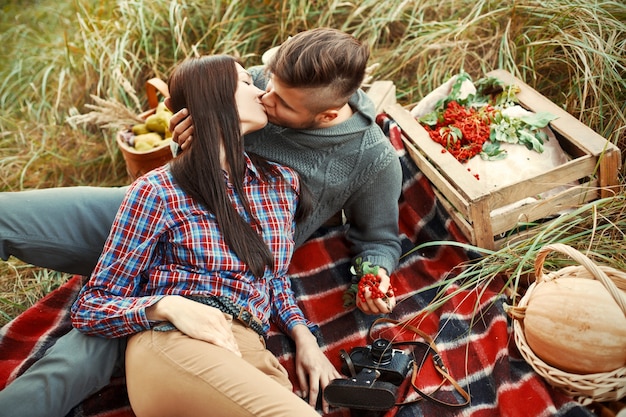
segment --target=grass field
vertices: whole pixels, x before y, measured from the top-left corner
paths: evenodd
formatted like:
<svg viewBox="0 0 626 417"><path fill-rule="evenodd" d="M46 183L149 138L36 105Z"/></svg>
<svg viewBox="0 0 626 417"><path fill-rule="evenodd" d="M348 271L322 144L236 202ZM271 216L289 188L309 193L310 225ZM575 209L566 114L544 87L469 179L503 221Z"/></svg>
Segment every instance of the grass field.
<svg viewBox="0 0 626 417"><path fill-rule="evenodd" d="M86 114L94 96L137 113L145 109L144 84L147 77L166 77L173 65L185 57L196 54L226 53L239 55L246 65L260 64L261 53L299 31L320 26L331 26L353 34L372 47L372 64L378 64L373 78L394 80L398 91L398 101L408 107L461 69L476 77L496 68L507 69L626 152L626 7L622 1L550 0L539 1L437 0L410 1L392 0L337 1L283 0L244 1L194 0L77 0L69 1L2 0L0 19L0 37L4 59L0 61L0 191L79 185L113 186L128 183L122 158L115 144L115 126L68 123L68 118ZM68 278L65 274L35 268L13 259L0 263L0 324L5 323ZM624 265L624 192L589 211L581 209L570 225L594 227L593 217L604 219L607 232L594 238L564 226L557 238L595 251L610 264ZM514 251L493 254L484 261L496 272L512 268L521 272L528 266L515 258L519 253L529 260L533 254L530 246L519 245Z"/></svg>

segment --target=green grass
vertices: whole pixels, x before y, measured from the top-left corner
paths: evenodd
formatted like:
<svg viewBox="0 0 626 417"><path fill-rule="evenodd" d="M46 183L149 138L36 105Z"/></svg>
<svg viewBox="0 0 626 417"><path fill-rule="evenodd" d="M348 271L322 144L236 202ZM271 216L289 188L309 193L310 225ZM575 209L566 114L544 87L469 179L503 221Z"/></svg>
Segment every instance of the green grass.
<svg viewBox="0 0 626 417"><path fill-rule="evenodd" d="M31 1L4 0L0 17L0 39L5 57L0 64L0 191L75 185L119 185L128 182L121 156L114 143L115 130L67 123L68 117L89 111L85 106L94 102L90 95L117 102L137 112L145 109L144 84L147 77L166 77L174 64L192 54L230 53L240 56L246 65L260 64L261 53L299 31L319 26L331 26L351 33L372 46L372 63L378 63L374 78L394 80L400 103L409 106L463 68L475 78L497 67L508 70L626 152L626 13L626 6L620 1L546 0L490 1L486 0L422 1L380 0L312 2L305 0L224 1L106 0ZM0 324L10 319L67 277L11 261L0 263Z"/></svg>

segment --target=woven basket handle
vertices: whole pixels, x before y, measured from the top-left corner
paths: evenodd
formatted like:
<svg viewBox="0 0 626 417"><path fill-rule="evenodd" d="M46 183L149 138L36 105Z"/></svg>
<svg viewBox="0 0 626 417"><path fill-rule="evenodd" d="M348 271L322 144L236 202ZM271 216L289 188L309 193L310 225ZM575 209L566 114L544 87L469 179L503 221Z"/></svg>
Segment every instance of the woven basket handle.
<svg viewBox="0 0 626 417"><path fill-rule="evenodd" d="M159 97L158 99L157 92L158 92L165 98L169 97L169 92L168 88L167 83L162 80L158 78L150 78L146 83L146 91L149 107L151 109L156 108L159 102Z"/></svg>
<svg viewBox="0 0 626 417"><path fill-rule="evenodd" d="M549 252L554 251L567 255L576 261L589 271L593 277L601 282L615 300L626 316L626 297L609 276L589 258L574 248L564 244L558 243L554 243L543 247L538 253L535 262L535 275L537 283L544 281L543 266L544 262ZM621 279L619 276L614 279Z"/></svg>

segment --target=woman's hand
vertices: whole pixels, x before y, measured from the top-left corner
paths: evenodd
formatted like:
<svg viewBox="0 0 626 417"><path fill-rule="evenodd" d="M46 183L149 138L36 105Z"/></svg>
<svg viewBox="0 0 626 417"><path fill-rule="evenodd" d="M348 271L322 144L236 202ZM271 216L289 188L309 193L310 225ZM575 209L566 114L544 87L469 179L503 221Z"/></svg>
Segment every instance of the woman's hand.
<svg viewBox="0 0 626 417"><path fill-rule="evenodd" d="M396 304L396 301L391 284L390 278L387 272L384 268L378 268L378 276L380 279L380 283L378 287L383 294L389 294L392 296L386 296L383 298L373 298L372 293L369 288L365 288L365 301L361 300L357 295L356 300L356 305L361 311L367 314L386 314L391 313ZM391 288L391 293L388 292Z"/></svg>
<svg viewBox="0 0 626 417"><path fill-rule="evenodd" d="M324 389L333 379L344 378L335 368L330 362L319 347L315 337L305 325L298 325L293 328L291 335L296 344L296 372L299 383L303 391L308 393L308 401L311 406L315 408L318 397ZM329 407L324 399L323 404L324 413L328 413Z"/></svg>
<svg viewBox="0 0 626 417"><path fill-rule="evenodd" d="M169 129L172 133L172 140L178 144L183 150L187 149L193 139L192 137L194 130L193 121L187 109L184 108L173 114L171 118L170 117ZM165 105L171 110L169 98L165 98Z"/></svg>
<svg viewBox="0 0 626 417"><path fill-rule="evenodd" d="M232 331L231 324L220 310L188 299L180 296L173 296L164 296L160 301L146 309L146 314L149 320L164 321L168 321L174 325L178 330L190 337L207 342L226 349L241 357L241 354Z"/></svg>

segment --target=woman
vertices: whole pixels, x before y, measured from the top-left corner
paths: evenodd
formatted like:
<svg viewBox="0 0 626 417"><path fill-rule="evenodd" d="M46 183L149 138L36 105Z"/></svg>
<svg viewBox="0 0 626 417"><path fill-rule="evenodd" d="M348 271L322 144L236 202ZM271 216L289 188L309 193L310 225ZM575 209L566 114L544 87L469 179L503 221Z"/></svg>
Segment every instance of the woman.
<svg viewBox="0 0 626 417"><path fill-rule="evenodd" d="M318 378L322 386L340 376L320 350L311 330L315 326L306 320L296 303L286 272L294 248L293 234L297 216L306 211L306 207L296 213L301 197L299 177L293 170L244 153L242 135L263 127L268 120L260 99L263 92L253 86L250 75L230 56L212 56L186 60L175 69L169 81L170 106L174 112L186 107L193 116L195 131L193 144L167 166L154 170L134 182L125 196L97 266L72 308L72 324L83 333L108 337L130 336L126 352L126 379L131 407L137 416L318 416L317 412L294 394L284 369L265 347L264 338L272 318L296 342L298 375L303 388L307 387L306 373Z"/></svg>

